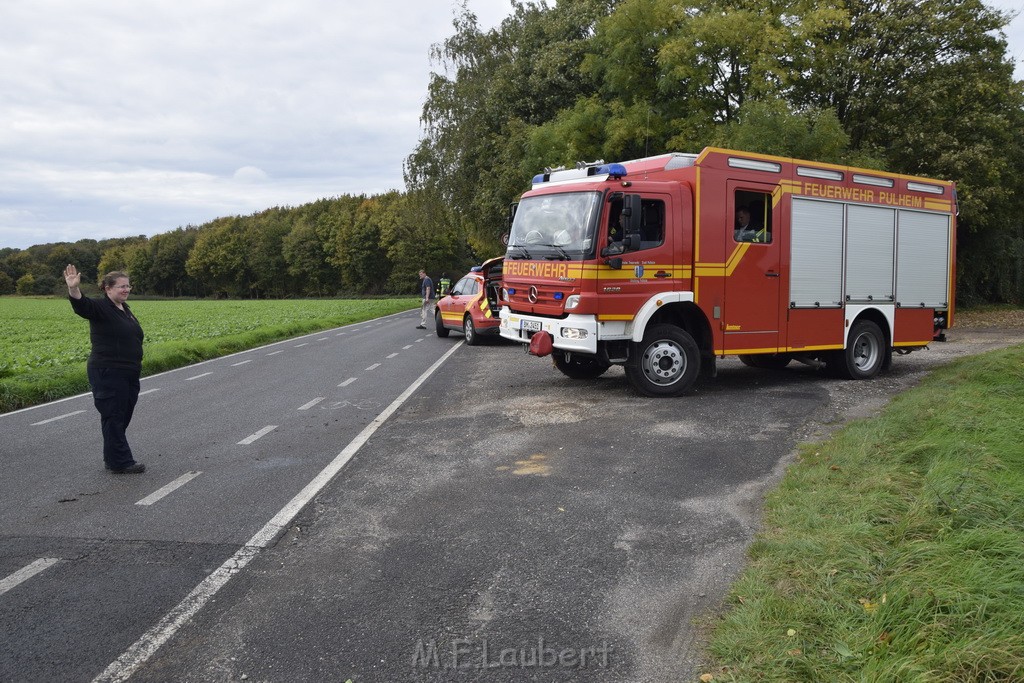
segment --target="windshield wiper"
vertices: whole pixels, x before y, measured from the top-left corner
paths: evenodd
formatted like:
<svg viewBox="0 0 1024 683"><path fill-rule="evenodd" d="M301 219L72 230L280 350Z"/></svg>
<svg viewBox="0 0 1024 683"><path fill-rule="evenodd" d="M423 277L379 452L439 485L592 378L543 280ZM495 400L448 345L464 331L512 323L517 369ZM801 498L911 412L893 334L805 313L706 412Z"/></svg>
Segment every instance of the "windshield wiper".
<svg viewBox="0 0 1024 683"><path fill-rule="evenodd" d="M544 258L551 260L555 260L556 258L559 260L571 260L571 258L565 250L561 246L554 244L544 244L540 246L552 248L558 250L560 258L549 255Z"/></svg>
<svg viewBox="0 0 1024 683"><path fill-rule="evenodd" d="M517 257L515 256L510 256L514 259L519 258L524 258L530 261L532 258L529 253L523 245L516 245L510 245L509 248L512 249L518 249L522 251L522 256Z"/></svg>

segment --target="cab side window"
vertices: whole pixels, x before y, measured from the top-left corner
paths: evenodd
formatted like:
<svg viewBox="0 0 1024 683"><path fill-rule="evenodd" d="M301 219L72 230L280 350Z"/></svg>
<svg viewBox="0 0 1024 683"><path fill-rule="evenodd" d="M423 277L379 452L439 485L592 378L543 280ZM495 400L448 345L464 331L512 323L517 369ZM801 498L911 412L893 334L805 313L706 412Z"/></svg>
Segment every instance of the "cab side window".
<svg viewBox="0 0 1024 683"><path fill-rule="evenodd" d="M665 205L663 201L643 199L641 205L641 249L653 248L664 244L665 228Z"/></svg>
<svg viewBox="0 0 1024 683"><path fill-rule="evenodd" d="M738 242L761 243L771 243L773 238L772 231L772 195L768 193L740 190L736 190L734 198L734 240Z"/></svg>

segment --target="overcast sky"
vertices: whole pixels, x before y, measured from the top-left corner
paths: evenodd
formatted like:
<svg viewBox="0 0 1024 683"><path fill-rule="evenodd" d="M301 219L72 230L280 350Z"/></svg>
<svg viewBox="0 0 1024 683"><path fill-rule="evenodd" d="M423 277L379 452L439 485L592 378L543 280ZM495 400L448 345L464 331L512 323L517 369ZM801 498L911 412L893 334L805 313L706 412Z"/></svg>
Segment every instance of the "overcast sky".
<svg viewBox="0 0 1024 683"><path fill-rule="evenodd" d="M247 0L0 0L0 247L24 248L34 244L159 233L229 215L249 214L274 206L295 206L325 197L403 189L402 165L421 135L419 120L430 71L429 48L452 34L454 0L293 0L273 3ZM512 12L510 0L465 0L487 29ZM1010 27L1010 53L1017 63L1017 79L1024 78L1024 19L1018 17ZM998 0L995 5L1011 9L1016 1Z"/></svg>

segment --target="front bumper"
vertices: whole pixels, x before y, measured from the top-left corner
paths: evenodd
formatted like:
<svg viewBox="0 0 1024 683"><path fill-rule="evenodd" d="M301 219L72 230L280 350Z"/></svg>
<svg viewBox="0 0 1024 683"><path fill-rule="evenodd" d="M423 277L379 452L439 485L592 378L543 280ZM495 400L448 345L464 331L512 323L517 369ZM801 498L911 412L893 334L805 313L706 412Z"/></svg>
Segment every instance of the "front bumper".
<svg viewBox="0 0 1024 683"><path fill-rule="evenodd" d="M593 316L579 315L570 315L563 319L556 319L526 314L515 313L503 306L500 312L500 334L503 338L522 343L528 343L533 334L539 331L545 331L551 335L554 349L591 354L597 354L598 324Z"/></svg>

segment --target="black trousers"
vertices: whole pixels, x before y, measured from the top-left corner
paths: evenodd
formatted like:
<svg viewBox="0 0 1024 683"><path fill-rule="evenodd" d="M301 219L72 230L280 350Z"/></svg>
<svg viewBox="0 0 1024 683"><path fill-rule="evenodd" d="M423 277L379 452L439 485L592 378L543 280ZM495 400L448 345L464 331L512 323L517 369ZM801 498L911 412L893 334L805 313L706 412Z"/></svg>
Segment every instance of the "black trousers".
<svg viewBox="0 0 1024 683"><path fill-rule="evenodd" d="M98 368L88 367L87 372L94 399L95 406L100 414L103 439L103 453L105 464L108 469L118 470L136 464L125 434L131 420L140 390L140 371L112 368Z"/></svg>

